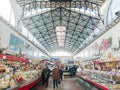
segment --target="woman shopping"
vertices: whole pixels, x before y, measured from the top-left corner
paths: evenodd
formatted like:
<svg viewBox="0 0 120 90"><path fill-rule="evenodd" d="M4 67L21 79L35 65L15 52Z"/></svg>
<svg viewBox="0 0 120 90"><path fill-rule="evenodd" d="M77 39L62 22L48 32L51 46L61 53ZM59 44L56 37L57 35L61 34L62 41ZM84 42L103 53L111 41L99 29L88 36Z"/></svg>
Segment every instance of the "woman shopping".
<svg viewBox="0 0 120 90"><path fill-rule="evenodd" d="M57 87L58 89L58 85L59 75L59 71L57 67L58 66L55 66L52 71L53 79L53 88Z"/></svg>

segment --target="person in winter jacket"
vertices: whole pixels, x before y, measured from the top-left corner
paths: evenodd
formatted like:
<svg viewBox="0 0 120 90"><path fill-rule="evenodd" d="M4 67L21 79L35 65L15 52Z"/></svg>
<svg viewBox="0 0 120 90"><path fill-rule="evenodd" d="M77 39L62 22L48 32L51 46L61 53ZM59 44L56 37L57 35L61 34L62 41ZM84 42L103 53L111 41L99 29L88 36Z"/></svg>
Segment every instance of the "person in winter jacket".
<svg viewBox="0 0 120 90"><path fill-rule="evenodd" d="M50 70L48 67L49 66L45 66L47 67L42 70L42 76L41 74L42 78L42 85L46 85L44 86L48 87L48 84L51 71Z"/></svg>
<svg viewBox="0 0 120 90"><path fill-rule="evenodd" d="M58 85L59 75L59 71L57 67L58 66L55 66L52 71L53 79L53 88L57 87L58 89Z"/></svg>

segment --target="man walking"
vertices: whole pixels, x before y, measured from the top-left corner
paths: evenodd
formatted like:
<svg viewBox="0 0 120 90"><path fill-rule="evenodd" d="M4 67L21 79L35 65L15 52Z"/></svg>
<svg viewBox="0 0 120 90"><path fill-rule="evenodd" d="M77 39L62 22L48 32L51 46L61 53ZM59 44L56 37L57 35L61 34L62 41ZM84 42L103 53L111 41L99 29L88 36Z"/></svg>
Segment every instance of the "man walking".
<svg viewBox="0 0 120 90"><path fill-rule="evenodd" d="M49 66L45 66L47 67L42 70L42 76L41 74L42 78L42 84L46 86L47 88L48 86L48 85L50 74L51 71L50 70L48 67Z"/></svg>

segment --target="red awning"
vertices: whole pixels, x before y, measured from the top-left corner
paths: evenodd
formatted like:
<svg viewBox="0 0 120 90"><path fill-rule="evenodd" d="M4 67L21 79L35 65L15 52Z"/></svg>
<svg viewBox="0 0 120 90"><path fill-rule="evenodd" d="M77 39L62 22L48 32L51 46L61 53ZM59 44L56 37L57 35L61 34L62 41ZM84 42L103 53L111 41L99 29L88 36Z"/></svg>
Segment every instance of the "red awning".
<svg viewBox="0 0 120 90"><path fill-rule="evenodd" d="M0 59L3 59L3 54L0 54Z"/></svg>
<svg viewBox="0 0 120 90"><path fill-rule="evenodd" d="M25 58L21 57L17 57L9 55L0 54L0 59L9 59L7 60L19 61L23 63L27 63L29 60ZM5 57L6 58L4 58L4 57Z"/></svg>

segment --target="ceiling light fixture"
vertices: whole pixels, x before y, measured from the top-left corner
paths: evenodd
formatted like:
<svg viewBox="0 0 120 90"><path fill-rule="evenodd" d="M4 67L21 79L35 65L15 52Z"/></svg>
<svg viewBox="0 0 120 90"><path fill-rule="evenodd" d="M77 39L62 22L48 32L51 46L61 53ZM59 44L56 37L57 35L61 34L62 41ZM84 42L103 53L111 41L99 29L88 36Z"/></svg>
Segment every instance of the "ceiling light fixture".
<svg viewBox="0 0 120 90"><path fill-rule="evenodd" d="M59 47L63 47L64 45L65 35L66 27L64 26L57 26L56 29L56 33L58 44Z"/></svg>

